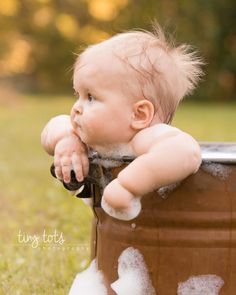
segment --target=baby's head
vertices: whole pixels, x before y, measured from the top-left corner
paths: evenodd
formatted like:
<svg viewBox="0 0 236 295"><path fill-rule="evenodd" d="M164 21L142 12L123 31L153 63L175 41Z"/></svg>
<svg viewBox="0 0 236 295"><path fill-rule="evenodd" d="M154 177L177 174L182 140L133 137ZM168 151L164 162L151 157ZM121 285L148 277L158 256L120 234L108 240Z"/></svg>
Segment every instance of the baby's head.
<svg viewBox="0 0 236 295"><path fill-rule="evenodd" d="M201 66L202 62L187 44L175 47L168 43L161 29L157 27L154 33L143 31L132 31L119 34L105 41L87 48L77 59L74 70L74 88L80 98L75 104L72 110L72 122L77 129L80 136L87 144L91 144L85 135L96 136L99 128L105 129L104 134L101 138L105 144L111 144L115 141L124 143L130 140L135 133L144 128L156 123L170 123L178 105L184 96L192 92L202 74ZM90 121L93 111L96 115L92 120L96 120L93 125L83 127L83 115ZM105 99L111 117L100 111ZM117 127L125 133L120 136L114 133ZM106 143L106 136L110 136L110 132L116 135L116 139L111 137ZM92 106L96 101L97 105L94 110ZM96 131L95 135L93 129L96 125Z"/></svg>

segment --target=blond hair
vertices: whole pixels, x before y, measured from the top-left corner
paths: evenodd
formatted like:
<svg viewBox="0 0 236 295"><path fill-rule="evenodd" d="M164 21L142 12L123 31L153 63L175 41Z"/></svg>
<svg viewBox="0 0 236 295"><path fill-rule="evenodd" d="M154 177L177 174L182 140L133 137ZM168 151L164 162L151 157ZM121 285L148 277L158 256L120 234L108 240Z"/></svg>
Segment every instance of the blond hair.
<svg viewBox="0 0 236 295"><path fill-rule="evenodd" d="M201 67L204 64L202 58L200 58L190 45L184 44L175 47L173 41L168 41L163 31L156 22L153 27L153 32L141 30L134 30L118 34L98 44L88 47L85 52L92 50L102 50L103 46L109 46L116 57L120 59L131 72L130 79L135 79L138 84L138 89L134 90L139 98L144 98L150 100L153 104L159 116L164 123L170 123L178 105L183 98L194 90L203 74Z"/></svg>

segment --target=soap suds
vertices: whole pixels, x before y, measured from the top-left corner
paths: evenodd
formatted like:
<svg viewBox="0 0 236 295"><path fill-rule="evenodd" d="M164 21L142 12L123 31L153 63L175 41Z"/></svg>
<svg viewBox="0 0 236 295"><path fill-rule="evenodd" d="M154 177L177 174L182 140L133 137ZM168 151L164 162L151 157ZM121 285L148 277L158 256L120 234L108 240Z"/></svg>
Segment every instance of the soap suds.
<svg viewBox="0 0 236 295"><path fill-rule="evenodd" d="M178 288L177 295L219 295L219 292L221 288L224 284L224 282L219 276L215 275L202 275L198 276L194 276L190 277L187 281L179 283Z"/></svg>
<svg viewBox="0 0 236 295"><path fill-rule="evenodd" d="M118 275L119 279L111 284L111 288L115 291L117 295L130 295L128 294L137 295L154 295L156 294L155 290L152 285L146 265L142 255L138 250L130 247L123 251L118 260Z"/></svg>
<svg viewBox="0 0 236 295"><path fill-rule="evenodd" d="M105 158L99 158L97 159L93 159L93 164L101 165L102 166L107 169L109 169L121 166L125 163L122 161Z"/></svg>
<svg viewBox="0 0 236 295"><path fill-rule="evenodd" d="M78 274L77 275L72 285L68 295L108 295L107 289L106 288L104 284L104 278L102 272L97 269L96 261L94 259L90 264L89 268L82 272Z"/></svg>
<svg viewBox="0 0 236 295"><path fill-rule="evenodd" d="M120 166L125 163L122 159L123 157L134 158L134 153L130 145L124 144L117 144L115 145L111 145L104 147L97 147L96 151L90 150L89 151L89 157L91 158L93 163L96 164L101 165L106 168L112 168Z"/></svg>
<svg viewBox="0 0 236 295"><path fill-rule="evenodd" d="M224 165L216 163L203 163L201 167L203 170L204 171L222 180L228 179L227 178L230 174L232 170L229 166Z"/></svg>
<svg viewBox="0 0 236 295"><path fill-rule="evenodd" d="M132 229L135 229L136 228L136 224L134 223L132 223L131 226Z"/></svg>
<svg viewBox="0 0 236 295"><path fill-rule="evenodd" d="M162 187L157 190L158 194L162 197L160 198L167 199L168 195L169 194L175 190L176 188L180 186L181 182L176 182L178 183L175 183Z"/></svg>
<svg viewBox="0 0 236 295"><path fill-rule="evenodd" d="M146 265L142 255L138 250L131 247L129 247L122 252L118 260L118 273L119 279L111 284L111 288L115 291L117 295L156 295L155 289L153 288ZM68 295L108 295L107 289L104 283L104 277L102 271L97 270L97 265L95 260L93 260L90 265L88 269L78 274L74 280Z"/></svg>
<svg viewBox="0 0 236 295"><path fill-rule="evenodd" d="M131 220L138 216L141 210L141 204L140 197L136 197L132 199L131 204L129 209L123 210L116 210L112 207L108 205L106 201L102 198L101 205L104 211L109 215L117 219L122 220Z"/></svg>

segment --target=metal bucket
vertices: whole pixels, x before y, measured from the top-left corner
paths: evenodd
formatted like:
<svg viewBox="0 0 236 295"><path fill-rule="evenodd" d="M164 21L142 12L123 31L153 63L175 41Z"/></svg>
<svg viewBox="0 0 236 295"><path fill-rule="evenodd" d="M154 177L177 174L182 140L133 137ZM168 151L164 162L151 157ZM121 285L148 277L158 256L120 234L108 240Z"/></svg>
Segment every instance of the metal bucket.
<svg viewBox="0 0 236 295"><path fill-rule="evenodd" d="M213 274L222 278L225 283L219 295L236 295L236 144L210 143L201 144L203 162L201 168L196 174L189 177L176 186L170 186L149 194L142 198L142 211L138 217L130 221L123 221L115 219L106 214L100 206L101 194L99 188L94 185L93 190L94 205L93 240L92 246L93 250L93 257L97 257L98 268L104 272L108 285L117 280L118 259L123 250L131 246L139 250L143 256L147 266L152 283L158 295L176 295L178 283L185 281L192 276ZM112 170L114 178L121 168ZM111 289L109 294L114 294Z"/></svg>

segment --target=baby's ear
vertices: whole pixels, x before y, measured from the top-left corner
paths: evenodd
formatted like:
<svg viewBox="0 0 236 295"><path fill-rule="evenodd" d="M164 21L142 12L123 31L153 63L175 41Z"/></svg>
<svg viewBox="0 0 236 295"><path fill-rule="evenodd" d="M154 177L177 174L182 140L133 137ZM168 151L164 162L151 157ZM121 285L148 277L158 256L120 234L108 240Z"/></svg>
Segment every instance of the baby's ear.
<svg viewBox="0 0 236 295"><path fill-rule="evenodd" d="M132 117L131 126L133 129L140 130L149 127L151 123L154 116L154 108L153 104L149 101L144 99L137 102L133 105L133 112Z"/></svg>

